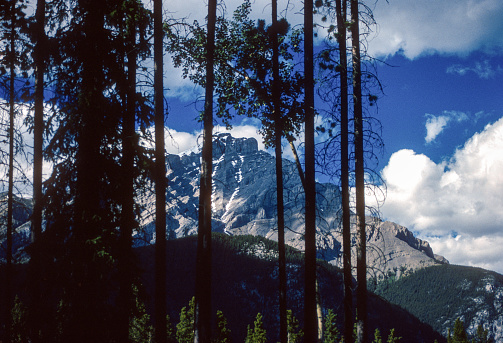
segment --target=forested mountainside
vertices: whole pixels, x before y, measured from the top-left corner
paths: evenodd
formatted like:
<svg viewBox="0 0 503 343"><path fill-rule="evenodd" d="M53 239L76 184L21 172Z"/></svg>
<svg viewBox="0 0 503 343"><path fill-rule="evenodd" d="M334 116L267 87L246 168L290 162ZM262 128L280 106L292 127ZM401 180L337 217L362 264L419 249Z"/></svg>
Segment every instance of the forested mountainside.
<svg viewBox="0 0 503 343"><path fill-rule="evenodd" d="M232 237L227 235L217 234L213 241L214 252L213 257L213 287L212 300L215 312L220 309L226 317L235 343L244 341L247 325L253 325L255 317L259 312L263 315L265 329L267 330L269 342L276 342L278 338L278 286L277 243L259 236L244 235ZM194 274L196 243L195 236L168 241L168 305L171 322L175 324L179 321L180 308L187 305L193 295L195 278ZM403 337L402 342L431 343L436 339L440 342L444 342L445 338L404 310L371 293L369 297L369 316L372 333L376 327L385 335L394 327L397 335ZM322 306L324 314L331 308L337 313L338 323L342 326L342 275L338 269L327 263L319 261L318 273ZM303 312L303 254L292 248L287 248L287 260L288 288L287 292L288 308L292 309L295 316L302 322ZM153 268L154 250L152 246L138 248L147 294L153 295ZM153 309L151 296L147 307Z"/></svg>
<svg viewBox="0 0 503 343"><path fill-rule="evenodd" d="M460 318L464 322L468 333L473 336L476 332L479 324L489 331L489 336L499 342L503 342L503 275L479 268L453 265L439 265L418 270L407 276L396 280L392 277L384 282L380 282L373 290L376 294L405 309L447 336L448 329L453 327L456 318Z"/></svg>

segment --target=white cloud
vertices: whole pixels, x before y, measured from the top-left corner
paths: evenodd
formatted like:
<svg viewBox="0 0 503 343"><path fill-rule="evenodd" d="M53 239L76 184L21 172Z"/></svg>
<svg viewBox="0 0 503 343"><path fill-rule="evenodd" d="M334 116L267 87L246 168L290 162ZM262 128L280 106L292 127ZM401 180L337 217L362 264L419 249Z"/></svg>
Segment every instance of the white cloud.
<svg viewBox="0 0 503 343"><path fill-rule="evenodd" d="M427 131L425 139L426 143L430 143L435 140L435 139L443 130L446 126L449 120L449 118L445 116L440 116L436 117L431 115L429 115L426 121L426 131Z"/></svg>
<svg viewBox="0 0 503 343"><path fill-rule="evenodd" d="M503 255L501 248L503 241L503 237L498 236L494 237L484 236L481 237L449 236L443 237L426 237L435 253L444 256L449 256L452 263L463 265L474 266L497 271L503 273Z"/></svg>
<svg viewBox="0 0 503 343"><path fill-rule="evenodd" d="M475 62L474 67L464 66L460 64L455 64L447 68L446 72L449 74L456 74L460 76L464 76L468 73L473 73L482 79L487 79L494 78L495 76L503 71L500 66L496 67L493 67L488 60L485 60L481 62Z"/></svg>
<svg viewBox="0 0 503 343"><path fill-rule="evenodd" d="M201 147L202 141L202 130L193 131L192 133L173 130L175 129L166 128L165 133L165 146L167 153L176 154ZM251 137L255 138L258 142L258 148L261 150L265 150L261 135L259 134L257 126L253 125L254 120L248 120L248 124L246 120L242 125L234 125L231 130L227 130L225 126L218 125L214 127L213 134L220 133L230 133L234 138ZM154 127L152 127L151 129L153 134Z"/></svg>
<svg viewBox="0 0 503 343"><path fill-rule="evenodd" d="M429 143L433 142L438 135L446 128L449 122L453 121L460 122L468 120L469 118L467 114L463 112L455 111L443 111L443 114L439 116L435 116L431 114L426 114L427 119L425 125L426 129L426 133L425 142Z"/></svg>
<svg viewBox="0 0 503 343"><path fill-rule="evenodd" d="M487 125L482 132L476 134L454 153L451 159L437 164L423 154L418 154L411 150L400 150L392 155L387 166L382 170L382 175L387 184L387 198L382 210L384 217L418 231L424 237L443 236L436 244L441 251L445 251L446 257L456 263L463 263L461 256L449 256L447 243L452 241L444 238L454 232L462 237L461 242L466 242L463 258L468 259L468 251L476 247L471 245L483 246L484 242L496 242L503 241L503 201L503 189L503 153L503 118L492 124ZM503 261L503 249L497 255ZM493 245L487 245L487 249L492 249ZM463 249L459 248L459 254L463 254ZM471 256L473 261L480 261Z"/></svg>
<svg viewBox="0 0 503 343"><path fill-rule="evenodd" d="M458 54L465 55L473 51L501 49L503 45L503 2L499 0L440 0L390 0L388 1L377 1L373 12L378 25L376 38L370 37L369 50L372 56L385 56L403 53L407 58L412 59L425 54L440 53Z"/></svg>

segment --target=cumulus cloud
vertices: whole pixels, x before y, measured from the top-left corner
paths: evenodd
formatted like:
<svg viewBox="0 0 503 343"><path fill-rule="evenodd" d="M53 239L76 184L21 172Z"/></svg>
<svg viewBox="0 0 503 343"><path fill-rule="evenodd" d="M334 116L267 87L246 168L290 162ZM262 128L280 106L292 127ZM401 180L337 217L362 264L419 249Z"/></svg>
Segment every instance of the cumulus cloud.
<svg viewBox="0 0 503 343"><path fill-rule="evenodd" d="M374 56L387 56L402 52L407 58L412 59L425 54L440 53L459 54L464 55L477 50L500 50L503 46L503 2L499 0L483 0L479 1L467 0L425 0L419 2L415 0L391 0L377 2L373 12L378 26L375 38L370 37L369 52Z"/></svg>
<svg viewBox="0 0 503 343"><path fill-rule="evenodd" d="M463 263L461 257L452 258L447 252L454 241L445 237L462 236L457 241L466 242L464 246L467 251L479 245L483 253L483 243L494 239L494 242L503 241L503 199L501 195L503 190L503 153L503 117L493 124L487 125L483 131L474 135L446 161L435 163L428 156L409 150L400 150L392 155L387 165L382 171L382 175L387 185L387 199L382 208L383 217L409 227L418 232L424 237L444 237L435 242L437 248L445 252L446 258ZM470 258L474 261L479 261L465 252L465 259ZM503 251L497 255L503 260ZM463 249L459 248L459 254L463 254Z"/></svg>
<svg viewBox="0 0 503 343"><path fill-rule="evenodd" d="M425 143L432 143L436 138L447 126L449 122L453 121L458 122L462 122L468 120L469 118L467 114L463 112L455 111L443 111L443 114L439 116L435 116L431 114L426 114L427 119L425 124L426 130Z"/></svg>

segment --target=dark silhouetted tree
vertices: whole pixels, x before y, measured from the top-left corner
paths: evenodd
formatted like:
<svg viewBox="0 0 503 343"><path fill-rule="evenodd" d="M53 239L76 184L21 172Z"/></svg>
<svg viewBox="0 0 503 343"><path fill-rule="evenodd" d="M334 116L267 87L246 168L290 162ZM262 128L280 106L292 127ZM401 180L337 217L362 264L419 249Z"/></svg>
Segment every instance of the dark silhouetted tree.
<svg viewBox="0 0 503 343"><path fill-rule="evenodd" d="M198 239L197 246L196 269L195 302L195 332L194 343L209 343L211 339L211 270L212 266L211 213L212 175L213 168L212 162L213 103L214 81L214 74L216 14L217 0L209 0L208 5L206 50L205 101L203 119L203 144L201 156L201 171L199 197Z"/></svg>

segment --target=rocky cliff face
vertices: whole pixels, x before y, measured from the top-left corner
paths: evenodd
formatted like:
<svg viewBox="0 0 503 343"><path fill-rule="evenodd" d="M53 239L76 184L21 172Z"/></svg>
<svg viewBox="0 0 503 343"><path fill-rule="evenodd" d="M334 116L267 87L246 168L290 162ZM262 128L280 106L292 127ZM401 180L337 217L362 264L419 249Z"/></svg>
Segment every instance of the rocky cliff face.
<svg viewBox="0 0 503 343"><path fill-rule="evenodd" d="M229 134L219 134L214 138L213 159L213 188L212 199L213 230L231 235L251 234L277 240L276 211L276 190L275 159L269 153L258 150L257 140L250 138L234 138ZM388 222L373 221L369 219L370 225L367 231L369 270L383 276L390 271L400 273L439 263L428 243L415 238L409 230L396 224ZM200 152L193 152L176 155L167 155L169 188L167 192L168 236L177 238L197 234L199 183ZM319 257L339 266L342 266L342 237L339 226L340 222L341 198L338 187L328 183L317 183L317 220ZM304 247L303 235L304 227L304 192L295 164L288 160L283 160L285 216L286 226L286 243L302 251ZM154 197L145 199L146 209L143 223L144 231L138 235L138 245L155 242L153 214Z"/></svg>

